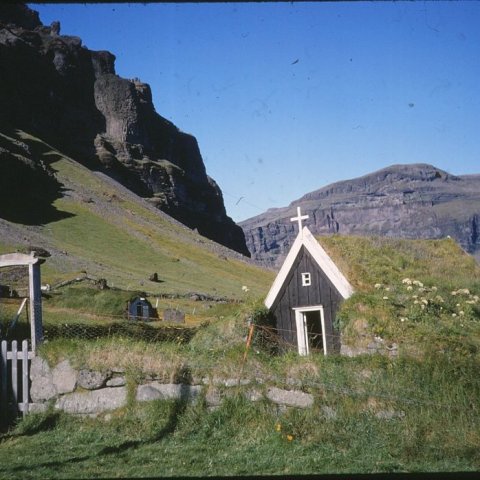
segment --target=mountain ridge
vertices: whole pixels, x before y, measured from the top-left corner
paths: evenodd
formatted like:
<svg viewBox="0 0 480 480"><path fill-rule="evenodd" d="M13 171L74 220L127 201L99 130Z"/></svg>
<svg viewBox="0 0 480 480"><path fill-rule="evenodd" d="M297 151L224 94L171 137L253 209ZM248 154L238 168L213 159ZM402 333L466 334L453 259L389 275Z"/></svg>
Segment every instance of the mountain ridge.
<svg viewBox="0 0 480 480"><path fill-rule="evenodd" d="M244 231L248 246L254 259L268 265L278 265L286 254L296 234L296 228L290 221L298 206L311 217L305 223L315 235L321 235L338 233L406 238L439 238L451 236L468 252L480 259L480 174L456 176L427 163L392 165L360 177L337 182L305 194L286 207L273 209L239 223Z"/></svg>
<svg viewBox="0 0 480 480"><path fill-rule="evenodd" d="M60 22L54 22L49 26L42 25L37 12L20 3L0 7L0 130L8 135L18 129L32 134L93 170L102 171L171 216L203 235L249 257L242 231L226 213L221 188L207 174L197 141L194 136L183 132L174 124L157 113L154 106L150 86L137 78L124 80L115 73L115 55L107 51L93 51L86 48L79 37L60 34ZM8 154L4 147L0 168L3 176L8 161L9 168L25 169L16 156ZM14 196L19 185L4 184L2 198ZM21 187L22 175L18 175Z"/></svg>

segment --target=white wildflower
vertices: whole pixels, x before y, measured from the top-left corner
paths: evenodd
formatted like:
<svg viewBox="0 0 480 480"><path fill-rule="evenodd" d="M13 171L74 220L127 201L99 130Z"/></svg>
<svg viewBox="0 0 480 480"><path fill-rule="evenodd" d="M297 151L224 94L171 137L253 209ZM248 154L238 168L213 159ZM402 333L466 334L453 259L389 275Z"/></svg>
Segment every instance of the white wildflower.
<svg viewBox="0 0 480 480"><path fill-rule="evenodd" d="M416 295L412 295L413 300L414 299L417 299L419 297Z"/></svg>
<svg viewBox="0 0 480 480"><path fill-rule="evenodd" d="M435 298L436 301L440 303L444 303L444 299L439 295L438 294Z"/></svg>
<svg viewBox="0 0 480 480"><path fill-rule="evenodd" d="M456 307L460 307L461 306L458 302L456 305Z"/></svg>
<svg viewBox="0 0 480 480"><path fill-rule="evenodd" d="M249 288L248 287L244 285L243 287L242 285L242 291L247 292L249 291Z"/></svg>
<svg viewBox="0 0 480 480"><path fill-rule="evenodd" d="M400 321L403 322L407 321L409 319L406 317L400 317Z"/></svg>
<svg viewBox="0 0 480 480"><path fill-rule="evenodd" d="M410 285L412 284L412 280L408 278L404 278L402 281L403 284Z"/></svg>
<svg viewBox="0 0 480 480"><path fill-rule="evenodd" d="M464 288L465 289L460 289L456 292L463 295L470 295L470 291L468 289Z"/></svg>
<svg viewBox="0 0 480 480"><path fill-rule="evenodd" d="M465 303L468 304L474 304L477 303L473 300L466 300Z"/></svg>
<svg viewBox="0 0 480 480"><path fill-rule="evenodd" d="M383 299L383 300L387 300L390 298L388 296L384 296Z"/></svg>
<svg viewBox="0 0 480 480"><path fill-rule="evenodd" d="M452 313L452 317L455 317L453 318L457 317L457 314L456 313Z"/></svg>
<svg viewBox="0 0 480 480"><path fill-rule="evenodd" d="M477 300L478 302L480 298L478 297L480 296L475 295L474 297L473 295L473 300L477 302Z"/></svg>
<svg viewBox="0 0 480 480"><path fill-rule="evenodd" d="M428 305L428 300L426 298L422 298L421 301L423 304Z"/></svg>
<svg viewBox="0 0 480 480"><path fill-rule="evenodd" d="M385 290L386 292L387 290L387 292L391 290L390 287L386 287Z"/></svg>
<svg viewBox="0 0 480 480"><path fill-rule="evenodd" d="M415 285L419 287L423 287L424 286L423 283L417 280L413 280L413 285Z"/></svg>
<svg viewBox="0 0 480 480"><path fill-rule="evenodd" d="M459 315L462 316L464 316L464 311L459 311Z"/></svg>
<svg viewBox="0 0 480 480"><path fill-rule="evenodd" d="M452 296L456 296L457 295L457 291L452 291L451 294Z"/></svg>
<svg viewBox="0 0 480 480"><path fill-rule="evenodd" d="M421 309L424 310L425 309L425 305L423 304L421 304Z"/></svg>
<svg viewBox="0 0 480 480"><path fill-rule="evenodd" d="M419 300L415 300L414 303L415 304L419 304L420 303Z"/></svg>
<svg viewBox="0 0 480 480"><path fill-rule="evenodd" d="M409 286L408 284L407 289L409 291L413 290L413 288L410 284Z"/></svg>
<svg viewBox="0 0 480 480"><path fill-rule="evenodd" d="M382 286L382 284L380 283L376 283L374 286L375 289L380 289Z"/></svg>
<svg viewBox="0 0 480 480"><path fill-rule="evenodd" d="M434 293L435 292L437 291L437 287L436 286L432 286L431 289Z"/></svg>
<svg viewBox="0 0 480 480"><path fill-rule="evenodd" d="M421 293L422 293L426 291L427 290L423 287L421 287L417 290Z"/></svg>

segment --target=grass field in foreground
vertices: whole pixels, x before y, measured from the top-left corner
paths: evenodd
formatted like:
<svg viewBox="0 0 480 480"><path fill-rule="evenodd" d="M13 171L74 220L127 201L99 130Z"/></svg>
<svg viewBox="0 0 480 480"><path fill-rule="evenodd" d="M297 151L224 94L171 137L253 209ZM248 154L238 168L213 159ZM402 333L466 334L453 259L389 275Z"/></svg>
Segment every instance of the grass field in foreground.
<svg viewBox="0 0 480 480"><path fill-rule="evenodd" d="M244 400L239 389L215 411L208 410L202 401L188 405L172 401L156 401L146 404L130 403L128 407L95 419L81 419L54 412L30 416L0 440L0 478L20 476L25 479L56 478L140 477L151 476L268 475L334 473L477 471L480 467L480 425L478 413L479 388L465 379L476 374L468 362L455 367L433 362L426 364L408 361L394 363L385 358L337 359L304 359L304 368L308 370L314 365L325 373L323 385L311 386L306 378L304 388L315 395L315 405L312 409L280 411L266 401L250 402Z"/></svg>

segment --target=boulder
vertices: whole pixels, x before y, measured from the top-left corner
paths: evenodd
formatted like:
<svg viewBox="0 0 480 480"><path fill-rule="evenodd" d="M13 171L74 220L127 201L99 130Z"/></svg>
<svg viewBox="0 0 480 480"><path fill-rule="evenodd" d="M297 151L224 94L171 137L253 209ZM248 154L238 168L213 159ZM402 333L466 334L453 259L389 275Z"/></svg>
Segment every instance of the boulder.
<svg viewBox="0 0 480 480"><path fill-rule="evenodd" d="M52 369L52 380L58 394L62 394L69 393L73 392L76 386L78 373L71 366L68 360L64 360Z"/></svg>
<svg viewBox="0 0 480 480"><path fill-rule="evenodd" d="M125 406L127 398L127 391L126 387L116 387L112 388L106 388L98 390L86 392L82 392L67 394L59 398L55 404L55 408L73 414L96 414L115 409Z"/></svg>
<svg viewBox="0 0 480 480"><path fill-rule="evenodd" d="M144 385L137 386L136 401L149 401L158 399L171 400L181 400L194 399L198 397L202 390L201 386L178 384L162 384L158 382L151 382Z"/></svg>
<svg viewBox="0 0 480 480"><path fill-rule="evenodd" d="M32 359L30 373L31 384L30 393L31 400L35 403L41 403L55 398L57 394L57 390L53 382L53 376L47 361L37 356Z"/></svg>
<svg viewBox="0 0 480 480"><path fill-rule="evenodd" d="M109 379L106 383L106 386L109 387L117 387L126 385L126 378L123 376L120 376Z"/></svg>
<svg viewBox="0 0 480 480"><path fill-rule="evenodd" d="M286 406L301 408L306 408L312 406L314 401L313 395L303 392L295 390L284 390L276 387L272 387L268 389L266 396L268 399L274 403Z"/></svg>
<svg viewBox="0 0 480 480"><path fill-rule="evenodd" d="M85 389L93 390L101 388L105 386L106 382L110 375L109 373L105 373L86 369L83 369L79 372L77 381L79 386Z"/></svg>

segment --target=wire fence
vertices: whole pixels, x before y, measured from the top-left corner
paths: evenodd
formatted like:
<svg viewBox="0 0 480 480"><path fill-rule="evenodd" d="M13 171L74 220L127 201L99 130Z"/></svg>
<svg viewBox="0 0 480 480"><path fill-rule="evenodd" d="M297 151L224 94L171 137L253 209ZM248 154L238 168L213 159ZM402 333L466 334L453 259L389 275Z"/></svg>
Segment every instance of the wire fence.
<svg viewBox="0 0 480 480"><path fill-rule="evenodd" d="M106 325L67 324L49 325L44 325L44 339L49 340L60 338L91 340L95 340L116 337L120 337L149 342L163 342L188 343L202 326L191 327L173 326L169 326L153 327L147 324L138 322L117 322Z"/></svg>
<svg viewBox="0 0 480 480"><path fill-rule="evenodd" d="M92 340L123 337L148 342L166 342L187 343L202 328L211 320L204 312L197 308L203 315L195 314L195 309L190 313L186 313L184 309L175 306L174 302L170 302L169 307L164 308L161 313L157 314L156 310L149 309L148 315L143 312L137 314L129 312L127 308L123 314L114 314L96 313L59 307L53 307L43 310L43 340L51 340L61 338L69 339ZM27 302L20 315L18 308L21 303L21 299L10 299L2 299L2 306L8 308L0 310L0 339L8 341L30 339L31 334L30 317L30 304Z"/></svg>
<svg viewBox="0 0 480 480"><path fill-rule="evenodd" d="M200 317L186 323L183 317L181 323L175 321L175 311L173 311L172 322L159 321L159 317L146 317L138 318L134 316L122 315L110 315L86 313L80 313L77 318L72 318L66 322L48 321L43 322L43 340L66 339L93 340L122 337L147 342L166 342L187 343L208 322ZM25 308L19 321L12 313L0 316L0 339L8 341L30 339L31 333L29 308ZM56 313L61 317L63 313L60 308ZM72 316L66 311L65 318L67 319Z"/></svg>
<svg viewBox="0 0 480 480"><path fill-rule="evenodd" d="M200 329L204 327L207 323L195 326L177 326L167 325L158 327L154 327L142 322L133 322L125 321L123 322L116 322L103 325L91 325L80 323L48 324L44 324L43 329L43 339L48 341L62 338L66 339L94 341L95 340L113 338L127 338L149 343L164 342L174 342L180 344L188 343ZM29 339L30 337L30 325L22 323L18 325L13 329L9 329L7 325L0 326L0 338L7 341Z"/></svg>

